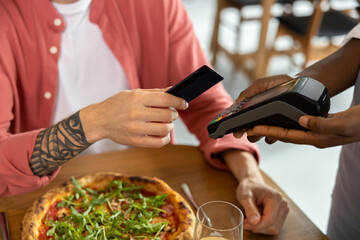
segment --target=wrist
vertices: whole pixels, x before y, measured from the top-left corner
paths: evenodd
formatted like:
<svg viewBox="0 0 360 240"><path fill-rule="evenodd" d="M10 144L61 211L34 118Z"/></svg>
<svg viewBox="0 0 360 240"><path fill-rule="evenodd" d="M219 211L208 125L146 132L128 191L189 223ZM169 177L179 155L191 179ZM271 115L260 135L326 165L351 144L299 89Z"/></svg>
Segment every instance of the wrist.
<svg viewBox="0 0 360 240"><path fill-rule="evenodd" d="M250 153L245 151L238 150L232 149L234 150L223 151L222 156L225 162L234 176L238 181L239 183L243 181L248 180L256 182L264 182L260 171L258 167L258 164L254 156Z"/></svg>
<svg viewBox="0 0 360 240"><path fill-rule="evenodd" d="M104 138L102 134L100 119L98 117L99 115L97 110L97 106L98 105L94 104L80 110L79 114L83 129L86 139L89 143L94 143Z"/></svg>

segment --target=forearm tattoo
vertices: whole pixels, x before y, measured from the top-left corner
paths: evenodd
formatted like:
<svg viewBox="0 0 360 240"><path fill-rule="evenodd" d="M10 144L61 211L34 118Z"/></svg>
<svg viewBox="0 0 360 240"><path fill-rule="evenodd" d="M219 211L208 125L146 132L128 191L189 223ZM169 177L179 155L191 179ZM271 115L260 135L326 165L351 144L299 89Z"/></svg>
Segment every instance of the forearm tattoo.
<svg viewBox="0 0 360 240"><path fill-rule="evenodd" d="M58 167L74 157L91 145L86 139L79 116L79 111L68 118L45 130L41 131L37 137L33 153L29 163L31 169L35 175L44 176L55 170Z"/></svg>

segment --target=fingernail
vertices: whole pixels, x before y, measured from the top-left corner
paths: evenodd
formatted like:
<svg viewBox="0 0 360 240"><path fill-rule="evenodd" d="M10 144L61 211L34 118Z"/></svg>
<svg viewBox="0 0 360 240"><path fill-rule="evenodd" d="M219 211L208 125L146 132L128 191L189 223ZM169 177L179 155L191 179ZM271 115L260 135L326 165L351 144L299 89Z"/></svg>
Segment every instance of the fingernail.
<svg viewBox="0 0 360 240"><path fill-rule="evenodd" d="M259 219L259 217L255 215L254 215L249 218L249 222L252 224L257 224Z"/></svg>
<svg viewBox="0 0 360 240"><path fill-rule="evenodd" d="M184 109L187 109L189 105L188 102L184 101Z"/></svg>
<svg viewBox="0 0 360 240"><path fill-rule="evenodd" d="M167 136L163 138L162 139L163 145L165 145L169 143L170 143L171 139L170 134L169 132L168 136Z"/></svg>
<svg viewBox="0 0 360 240"><path fill-rule="evenodd" d="M172 114L172 120L174 120L178 118L178 112L177 111L173 111Z"/></svg>
<svg viewBox="0 0 360 240"><path fill-rule="evenodd" d="M306 127L307 127L308 122L308 118L304 117L301 117L299 120L300 125Z"/></svg>

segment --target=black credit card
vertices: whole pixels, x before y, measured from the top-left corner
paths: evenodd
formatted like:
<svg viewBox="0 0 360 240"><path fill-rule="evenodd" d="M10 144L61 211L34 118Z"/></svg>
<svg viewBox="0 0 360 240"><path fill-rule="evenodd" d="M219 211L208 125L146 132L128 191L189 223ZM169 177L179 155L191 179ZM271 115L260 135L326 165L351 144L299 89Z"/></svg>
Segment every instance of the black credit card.
<svg viewBox="0 0 360 240"><path fill-rule="evenodd" d="M223 80L223 77L207 66L205 65L200 68L191 74L183 80L170 89L166 91L166 92L184 99L188 102L192 101L194 99L203 93L222 80Z"/></svg>

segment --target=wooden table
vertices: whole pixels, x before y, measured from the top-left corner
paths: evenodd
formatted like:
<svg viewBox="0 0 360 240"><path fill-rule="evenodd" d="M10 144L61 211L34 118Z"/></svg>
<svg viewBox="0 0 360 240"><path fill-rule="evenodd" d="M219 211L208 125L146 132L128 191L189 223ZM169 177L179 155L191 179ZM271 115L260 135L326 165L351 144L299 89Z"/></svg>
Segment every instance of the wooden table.
<svg viewBox="0 0 360 240"><path fill-rule="evenodd" d="M20 231L20 224L27 209L33 202L47 191L52 188L67 180L72 176L77 176L102 171L110 171L134 175L140 175L155 176L167 182L171 187L184 196L180 188L180 184L184 182L189 185L195 197L200 204L212 200L222 200L234 203L238 205L235 195L236 181L230 173L212 168L204 159L202 154L197 147L187 146L175 146L169 145L160 149L144 149L136 148L118 152L113 152L104 154L79 157L72 160L63 166L59 174L52 183L45 187L24 195L0 198L0 211L5 211L8 217L11 239L19 239ZM245 231L244 234L244 240L248 240L255 239L260 240L264 239L289 240L323 240L328 239L321 232L300 210L286 195L289 202L290 212L280 234L276 236L270 236L255 234ZM278 186L264 173L265 182L273 188L280 190Z"/></svg>

